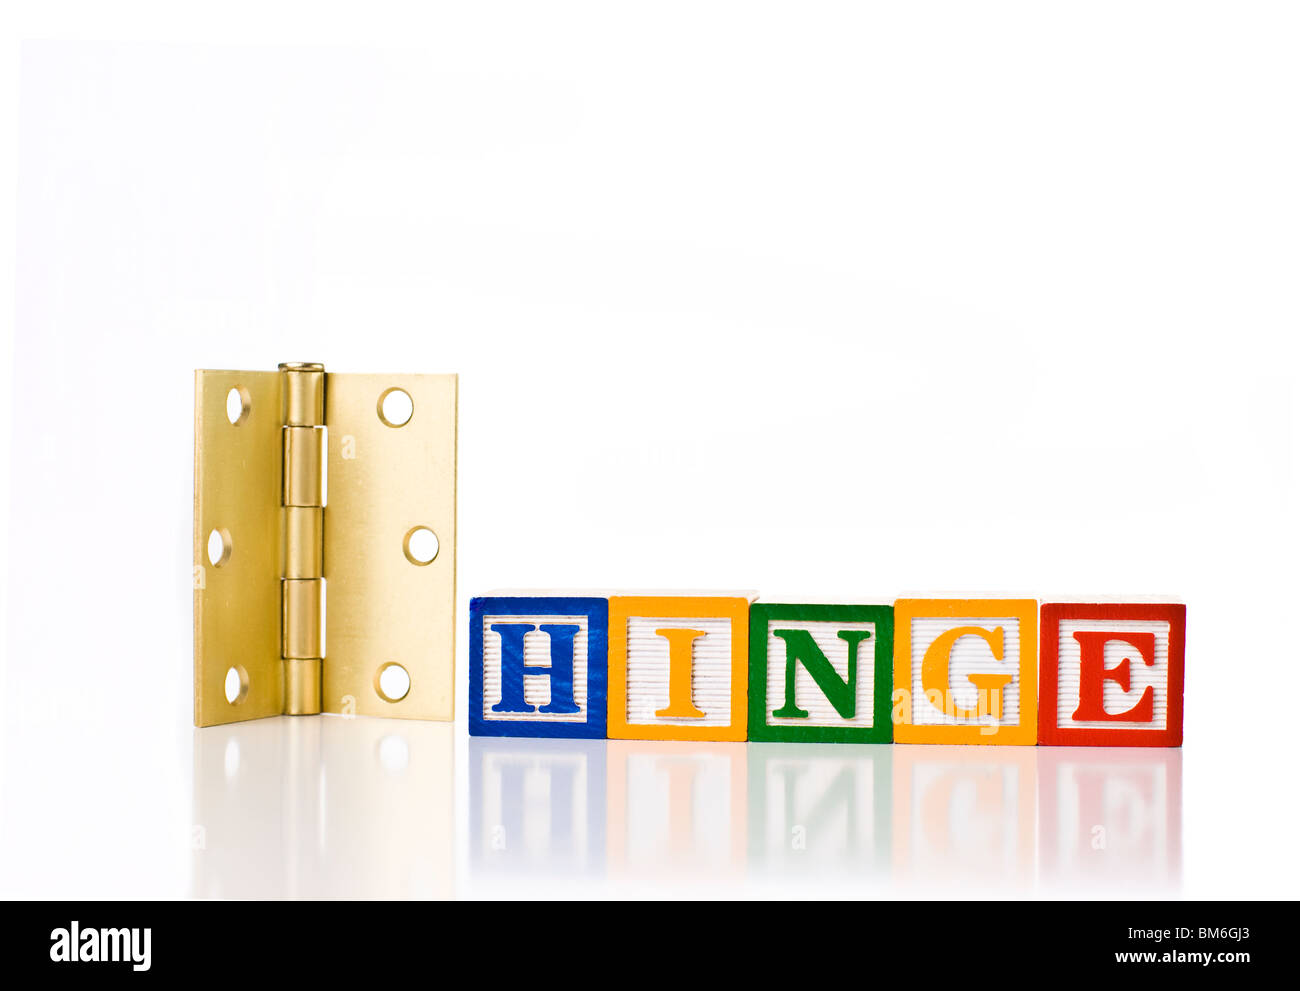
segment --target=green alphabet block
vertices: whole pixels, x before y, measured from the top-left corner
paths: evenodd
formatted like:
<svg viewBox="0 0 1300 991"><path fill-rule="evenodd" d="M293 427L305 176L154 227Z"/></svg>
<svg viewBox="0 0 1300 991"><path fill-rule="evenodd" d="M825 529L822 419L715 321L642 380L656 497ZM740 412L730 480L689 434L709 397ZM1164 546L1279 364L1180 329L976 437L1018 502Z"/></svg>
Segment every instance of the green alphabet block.
<svg viewBox="0 0 1300 991"><path fill-rule="evenodd" d="M758 603L750 607L749 662L749 739L754 741L891 743L892 739L891 707L893 656L893 607L885 605L811 605Z"/></svg>

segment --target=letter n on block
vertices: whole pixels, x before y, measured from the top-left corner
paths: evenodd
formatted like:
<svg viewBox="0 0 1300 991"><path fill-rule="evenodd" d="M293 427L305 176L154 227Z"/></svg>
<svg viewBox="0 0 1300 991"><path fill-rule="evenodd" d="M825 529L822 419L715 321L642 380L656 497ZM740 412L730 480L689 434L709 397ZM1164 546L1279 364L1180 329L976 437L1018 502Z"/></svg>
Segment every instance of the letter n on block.
<svg viewBox="0 0 1300 991"><path fill-rule="evenodd" d="M1067 746L1148 746L1179 747L1182 742L1182 723L1186 605L1179 604L1115 604L1047 603L1042 606L1040 740L1044 744Z"/></svg>
<svg viewBox="0 0 1300 991"><path fill-rule="evenodd" d="M606 731L606 697L608 600L594 597L502 596L473 598L470 605L469 731L473 735L590 738L604 738Z"/></svg>
<svg viewBox="0 0 1300 991"><path fill-rule="evenodd" d="M891 701L893 650L893 608L889 606L829 605L798 605L755 603L750 611L749 739L754 741L888 743L892 740Z"/></svg>
<svg viewBox="0 0 1300 991"><path fill-rule="evenodd" d="M894 742L899 743L1035 745L1037 734L1037 689L1038 609L1036 600L1004 599L903 599L895 601L894 704Z"/></svg>
<svg viewBox="0 0 1300 991"><path fill-rule="evenodd" d="M726 596L680 596L662 597L612 596L609 601L609 705L608 734L611 739L745 741L747 726L748 635L749 598Z"/></svg>

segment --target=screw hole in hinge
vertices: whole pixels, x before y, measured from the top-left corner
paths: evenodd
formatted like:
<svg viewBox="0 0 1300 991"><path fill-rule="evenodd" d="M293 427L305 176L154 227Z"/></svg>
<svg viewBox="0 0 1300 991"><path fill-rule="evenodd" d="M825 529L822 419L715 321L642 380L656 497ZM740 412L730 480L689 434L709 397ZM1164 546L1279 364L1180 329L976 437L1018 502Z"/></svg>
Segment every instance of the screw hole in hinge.
<svg viewBox="0 0 1300 991"><path fill-rule="evenodd" d="M380 396L377 407L379 417L387 426L396 428L401 427L408 423L413 415L413 402L409 394L403 389L394 387L384 391Z"/></svg>
<svg viewBox="0 0 1300 991"><path fill-rule="evenodd" d="M402 665L391 662L381 666L376 674L375 685L376 692L386 701L393 703L401 701L410 691L411 683L409 674Z"/></svg>
<svg viewBox="0 0 1300 991"><path fill-rule="evenodd" d="M229 704L234 705L246 699L249 687L249 678L246 670L240 666L232 666L226 672L224 689L226 698Z"/></svg>
<svg viewBox="0 0 1300 991"><path fill-rule="evenodd" d="M416 526L406 533L403 543L403 550L405 555L410 562L418 566L424 566L430 564L436 557L440 548L439 540L432 530L424 526Z"/></svg>
<svg viewBox="0 0 1300 991"><path fill-rule="evenodd" d="M226 399L226 414L229 421L232 425L242 424L248 417L251 410L251 398L247 390L241 386L235 386L228 391Z"/></svg>
<svg viewBox="0 0 1300 991"><path fill-rule="evenodd" d="M207 555L211 565L215 567L221 567L229 561L233 548L231 536L225 528L216 528L210 532L207 541Z"/></svg>

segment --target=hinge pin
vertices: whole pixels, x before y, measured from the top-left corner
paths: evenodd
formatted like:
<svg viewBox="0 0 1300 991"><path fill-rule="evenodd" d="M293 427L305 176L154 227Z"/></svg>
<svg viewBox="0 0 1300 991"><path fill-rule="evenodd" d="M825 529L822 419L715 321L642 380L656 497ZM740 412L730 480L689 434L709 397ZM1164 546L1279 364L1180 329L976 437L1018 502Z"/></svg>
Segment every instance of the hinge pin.
<svg viewBox="0 0 1300 991"><path fill-rule="evenodd" d="M323 585L323 543L324 509L323 494L325 373L322 365L313 363L286 363L279 366L283 379L283 466L284 562L282 582L282 654L285 670L285 711L288 715L320 713L323 654L321 632Z"/></svg>

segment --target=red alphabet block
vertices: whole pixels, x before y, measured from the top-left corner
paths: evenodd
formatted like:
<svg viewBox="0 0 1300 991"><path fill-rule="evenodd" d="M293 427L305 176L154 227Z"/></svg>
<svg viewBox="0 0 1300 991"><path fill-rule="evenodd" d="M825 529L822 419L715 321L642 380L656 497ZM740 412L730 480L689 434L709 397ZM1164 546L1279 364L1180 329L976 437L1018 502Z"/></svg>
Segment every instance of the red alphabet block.
<svg viewBox="0 0 1300 991"><path fill-rule="evenodd" d="M1185 604L1119 604L1045 603L1040 616L1040 680L1038 741L1042 744L1064 746L1180 746L1182 741L1182 713L1184 670Z"/></svg>

